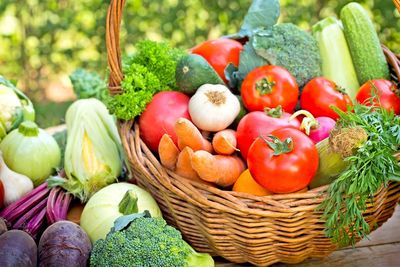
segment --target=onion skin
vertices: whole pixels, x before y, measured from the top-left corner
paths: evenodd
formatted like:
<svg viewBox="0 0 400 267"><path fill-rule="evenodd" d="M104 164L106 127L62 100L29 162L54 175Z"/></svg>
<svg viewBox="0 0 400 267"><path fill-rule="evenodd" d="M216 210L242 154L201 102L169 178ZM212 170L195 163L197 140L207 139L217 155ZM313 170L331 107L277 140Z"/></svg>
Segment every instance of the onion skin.
<svg viewBox="0 0 400 267"><path fill-rule="evenodd" d="M39 267L56 267L60 266L69 267L85 267L87 266L92 246L88 236L80 226L72 222L66 221L58 221L47 228L41 237L39 244Z"/></svg>
<svg viewBox="0 0 400 267"><path fill-rule="evenodd" d="M315 144L323 140L328 137L332 129L335 127L336 123L332 118L328 117L317 117L316 119L318 123L318 128L314 128L316 129L311 128L309 135L309 137Z"/></svg>

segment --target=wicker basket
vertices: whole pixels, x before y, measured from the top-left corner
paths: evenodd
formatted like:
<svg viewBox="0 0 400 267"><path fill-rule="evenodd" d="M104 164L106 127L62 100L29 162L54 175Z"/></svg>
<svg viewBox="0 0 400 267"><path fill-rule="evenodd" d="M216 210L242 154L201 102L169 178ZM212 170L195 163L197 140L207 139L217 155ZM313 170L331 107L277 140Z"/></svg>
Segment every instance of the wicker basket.
<svg viewBox="0 0 400 267"><path fill-rule="evenodd" d="M258 197L242 193L221 190L183 178L164 168L140 138L140 130L138 124L133 121L120 122L119 128L123 144L133 173L137 180L138 184L149 190L156 199L168 223L179 228L185 238L195 249L199 251L221 256L232 262L239 263L249 262L256 265L265 266L278 262L291 263L298 263L310 257L319 258L325 257L338 248L324 234L324 223L321 219L321 214L314 210L321 203L326 195L327 186L317 188L304 193L299 193ZM108 61L110 70L109 87L112 94L117 94L121 92L120 83L123 77L121 66L121 56L119 42L119 36L124 0L112 0L108 12L106 37L107 41ZM365 216L366 220L372 228L379 226L391 217L395 207L400 199L400 183L392 183L386 188L382 188L376 195L373 203L369 203ZM392 68L393 81L400 80L399 58L383 46L387 59Z"/></svg>

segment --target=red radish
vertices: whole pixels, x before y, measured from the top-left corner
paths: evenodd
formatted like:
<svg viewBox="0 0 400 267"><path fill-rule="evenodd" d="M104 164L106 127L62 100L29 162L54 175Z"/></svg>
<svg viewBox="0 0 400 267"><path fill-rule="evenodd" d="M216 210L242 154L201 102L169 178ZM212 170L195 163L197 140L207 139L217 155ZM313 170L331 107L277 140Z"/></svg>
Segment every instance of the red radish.
<svg viewBox="0 0 400 267"><path fill-rule="evenodd" d="M184 118L191 119L188 111L189 97L182 93L173 91L166 91L164 92L160 92L155 95L152 100L147 106L145 110L139 119L140 135L145 144L154 152L158 151L159 142L164 134L168 134L177 146L177 136L174 129L175 123L179 118Z"/></svg>
<svg viewBox="0 0 400 267"><path fill-rule="evenodd" d="M292 128L299 129L300 123L298 119L294 119L289 121L291 114L283 111L279 105L276 109L266 109L265 112L259 111L254 111L247 114L241 119L238 125L236 134L237 138L237 142L238 148L244 159L247 159L248 150L257 137L261 135L268 135L273 131L282 128Z"/></svg>
<svg viewBox="0 0 400 267"><path fill-rule="evenodd" d="M300 129L304 131L314 143L317 143L328 137L331 131L336 125L336 121L329 117L319 117L315 118L311 113L305 110L299 110L292 115L289 120L295 119L297 116L301 115L305 116L302 121Z"/></svg>

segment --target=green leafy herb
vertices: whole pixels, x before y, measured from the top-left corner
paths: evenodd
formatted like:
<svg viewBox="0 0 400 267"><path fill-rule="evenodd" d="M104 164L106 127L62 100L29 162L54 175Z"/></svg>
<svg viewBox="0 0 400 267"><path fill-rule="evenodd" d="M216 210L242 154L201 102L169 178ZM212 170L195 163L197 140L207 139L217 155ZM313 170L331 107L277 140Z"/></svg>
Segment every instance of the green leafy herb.
<svg viewBox="0 0 400 267"><path fill-rule="evenodd" d="M140 115L151 101L154 94L159 92L177 88L175 80L176 65L178 60L186 53L183 50L171 48L168 44L145 40L137 43L137 53L132 56L125 59L123 63L123 68L124 78L121 84L123 90L122 94L114 96L108 101L107 105L110 111L116 115L120 119L128 120Z"/></svg>
<svg viewBox="0 0 400 267"><path fill-rule="evenodd" d="M160 81L154 74L148 71L146 67L136 64L132 64L124 71L125 77L121 85L123 89L123 93L112 97L108 103L108 107L111 113L115 114L119 119L129 120L142 113L146 107L148 103L150 103L153 95L157 92L161 91Z"/></svg>
<svg viewBox="0 0 400 267"><path fill-rule="evenodd" d="M124 69L124 74L129 80L129 75L133 74L130 68L131 65L136 64L147 67L148 72L152 73L159 79L160 83L160 87L166 89L177 89L175 75L177 62L185 53L183 50L175 48L171 48L168 43L160 43L148 40L143 40L136 45L137 53L131 57L129 57L125 60L124 65L125 69L129 69L127 74Z"/></svg>
<svg viewBox="0 0 400 267"><path fill-rule="evenodd" d="M381 186L386 186L391 179L398 181L400 176L400 167L393 153L398 152L400 141L400 117L382 108L364 106L355 104L353 113L350 109L346 112L336 109L335 110L340 116L338 123L338 127L361 127L367 132L368 140L362 145L358 149L353 155L344 159L349 163L349 167L331 184L328 190L328 196L320 207L324 212L323 217L326 221L326 234L335 242L342 246L351 244L354 245L357 237L364 238L369 234L371 229L363 217L363 213L366 209L368 200L373 200L373 196Z"/></svg>

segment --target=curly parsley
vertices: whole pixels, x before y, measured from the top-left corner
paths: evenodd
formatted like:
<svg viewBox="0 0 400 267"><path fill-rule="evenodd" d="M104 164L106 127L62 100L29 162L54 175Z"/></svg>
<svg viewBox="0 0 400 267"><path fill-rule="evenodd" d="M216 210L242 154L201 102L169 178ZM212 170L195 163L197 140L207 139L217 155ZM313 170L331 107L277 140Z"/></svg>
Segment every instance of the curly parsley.
<svg viewBox="0 0 400 267"><path fill-rule="evenodd" d="M136 45L137 51L134 55L125 59L123 63L123 68L124 78L121 84L123 93L115 96L108 101L108 107L112 113L116 115L119 119L127 120L132 119L141 114L145 109L147 104L151 102L153 95L161 91L166 91L176 89L175 75L177 62L185 53L184 50L172 48L166 43L160 43L148 40L143 40Z"/></svg>

